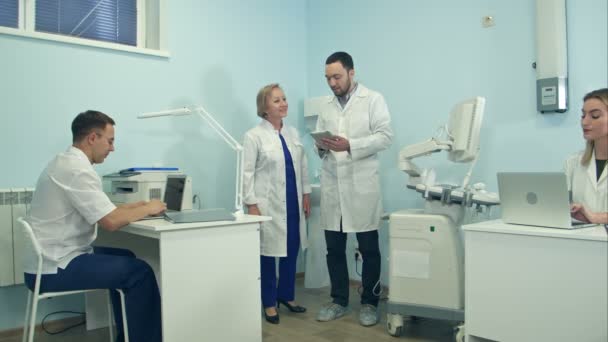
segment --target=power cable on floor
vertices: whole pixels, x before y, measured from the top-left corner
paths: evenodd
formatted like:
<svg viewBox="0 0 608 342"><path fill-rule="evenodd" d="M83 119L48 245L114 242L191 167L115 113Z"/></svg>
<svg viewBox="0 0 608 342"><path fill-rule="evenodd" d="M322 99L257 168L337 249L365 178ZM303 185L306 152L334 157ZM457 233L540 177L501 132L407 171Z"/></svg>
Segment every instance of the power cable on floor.
<svg viewBox="0 0 608 342"><path fill-rule="evenodd" d="M57 311L48 314L43 318L41 322L41 326L44 332L50 335L54 335L62 333L68 330L78 326L83 325L86 323L85 313L83 312L67 311ZM45 325L45 323L46 319L52 315L56 315L57 314L76 314L82 316L83 318L82 322L77 323L58 331L49 331Z"/></svg>

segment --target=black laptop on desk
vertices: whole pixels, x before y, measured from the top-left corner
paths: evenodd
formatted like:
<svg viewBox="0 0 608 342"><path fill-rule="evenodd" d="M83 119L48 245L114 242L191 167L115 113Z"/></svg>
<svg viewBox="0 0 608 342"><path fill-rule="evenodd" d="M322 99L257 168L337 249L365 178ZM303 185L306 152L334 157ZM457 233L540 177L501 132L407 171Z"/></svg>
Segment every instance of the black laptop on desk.
<svg viewBox="0 0 608 342"><path fill-rule="evenodd" d="M157 219L162 218L173 223L189 223L202 222L225 221L234 221L235 217L232 213L225 209L221 208L198 210L182 210L182 205L183 201L186 176L172 176L167 178L167 182L164 197L164 201L167 205L167 210L163 215L155 216L149 216L143 219Z"/></svg>

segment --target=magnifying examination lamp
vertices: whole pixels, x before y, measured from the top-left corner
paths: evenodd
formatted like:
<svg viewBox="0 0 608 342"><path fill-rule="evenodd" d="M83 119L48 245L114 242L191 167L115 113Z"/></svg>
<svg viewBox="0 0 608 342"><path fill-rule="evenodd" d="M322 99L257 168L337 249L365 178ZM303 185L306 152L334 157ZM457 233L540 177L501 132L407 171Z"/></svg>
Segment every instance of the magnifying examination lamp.
<svg viewBox="0 0 608 342"><path fill-rule="evenodd" d="M204 121L212 127L215 131L225 142L228 146L236 152L236 162L237 170L235 180L235 212L234 214L238 216L243 214L242 200L243 182L243 147L216 121L214 117L201 106L191 109L186 107L175 109L141 114L136 117L139 119L143 119L167 116L173 116L190 115L194 113L198 114Z"/></svg>

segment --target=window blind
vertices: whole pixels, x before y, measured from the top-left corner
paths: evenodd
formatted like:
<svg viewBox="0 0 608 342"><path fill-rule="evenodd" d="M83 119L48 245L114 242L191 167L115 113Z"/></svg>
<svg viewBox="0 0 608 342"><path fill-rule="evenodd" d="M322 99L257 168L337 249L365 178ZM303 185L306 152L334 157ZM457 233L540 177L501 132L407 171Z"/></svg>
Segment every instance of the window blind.
<svg viewBox="0 0 608 342"><path fill-rule="evenodd" d="M0 0L0 26L16 28L18 27L18 6L19 8L18 1L20 0Z"/></svg>
<svg viewBox="0 0 608 342"><path fill-rule="evenodd" d="M136 0L36 0L35 27L36 31L59 34L76 37L111 42L133 46L137 46L137 9Z"/></svg>

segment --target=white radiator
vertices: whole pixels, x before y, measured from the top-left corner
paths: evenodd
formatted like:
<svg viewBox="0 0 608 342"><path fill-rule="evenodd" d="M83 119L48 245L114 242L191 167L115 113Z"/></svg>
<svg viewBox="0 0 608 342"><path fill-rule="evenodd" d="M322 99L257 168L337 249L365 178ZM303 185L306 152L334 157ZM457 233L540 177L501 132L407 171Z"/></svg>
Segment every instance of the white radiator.
<svg viewBox="0 0 608 342"><path fill-rule="evenodd" d="M16 221L20 216L25 216L32 198L33 188L13 188L11 189L0 189L0 286L7 286L23 283L23 270L21 249L24 244L24 236L20 226Z"/></svg>

